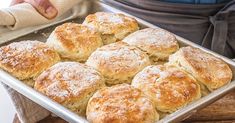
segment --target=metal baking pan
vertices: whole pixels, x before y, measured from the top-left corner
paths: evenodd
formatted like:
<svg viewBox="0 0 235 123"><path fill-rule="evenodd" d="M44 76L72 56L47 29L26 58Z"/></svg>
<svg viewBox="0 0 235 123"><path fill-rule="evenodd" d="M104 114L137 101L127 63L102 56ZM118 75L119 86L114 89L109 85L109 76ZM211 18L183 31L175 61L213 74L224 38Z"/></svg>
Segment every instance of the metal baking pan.
<svg viewBox="0 0 235 123"><path fill-rule="evenodd" d="M83 117L81 117L70 111L61 105L53 101L47 97L39 93L32 88L24 84L6 72L0 69L0 81L4 83L14 89L28 98L42 106L60 117L69 122L74 123L84 123L89 122ZM180 121L186 118L197 111L198 110L210 104L216 100L220 98L226 94L230 91L235 88L235 78L233 77L232 82L231 83L226 85L219 89L214 91L208 95L171 114L165 117L159 121L157 121L161 123L176 122ZM33 33L28 34L20 37L9 42L7 43L24 40L36 40L45 41L56 25L38 31ZM233 76L234 76L235 76L235 62L227 58L217 54L187 40L178 36L176 36L180 44L180 46L191 46L199 48L217 57L222 59L227 63L229 64L233 72ZM128 14L112 7L107 5L101 1L94 1L93 6L90 11L89 13L93 13L98 11L102 11L118 13L122 13L130 16L132 16ZM141 26L142 28L146 27L159 28L154 25L142 20L135 17ZM77 18L69 21L80 23L85 19L83 18ZM0 46L5 45L4 43Z"/></svg>

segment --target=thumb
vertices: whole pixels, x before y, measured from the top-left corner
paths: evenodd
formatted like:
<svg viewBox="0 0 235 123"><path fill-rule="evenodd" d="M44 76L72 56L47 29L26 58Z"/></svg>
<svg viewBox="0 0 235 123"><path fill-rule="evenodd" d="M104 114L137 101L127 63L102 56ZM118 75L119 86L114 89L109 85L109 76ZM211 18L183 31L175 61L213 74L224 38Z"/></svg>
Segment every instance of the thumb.
<svg viewBox="0 0 235 123"><path fill-rule="evenodd" d="M30 4L42 15L48 19L52 19L56 17L58 13L57 9L55 8L49 0L23 0L26 2Z"/></svg>

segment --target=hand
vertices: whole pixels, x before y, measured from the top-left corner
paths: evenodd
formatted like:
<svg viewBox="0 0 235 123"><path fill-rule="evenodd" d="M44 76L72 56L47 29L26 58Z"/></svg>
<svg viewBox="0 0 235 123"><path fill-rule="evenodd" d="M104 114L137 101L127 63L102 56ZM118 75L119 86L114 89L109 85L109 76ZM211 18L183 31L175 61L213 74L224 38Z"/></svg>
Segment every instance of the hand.
<svg viewBox="0 0 235 123"><path fill-rule="evenodd" d="M14 5L26 2L27 3L31 4L39 13L48 19L52 19L55 18L58 13L57 9L53 6L49 0L12 0L11 6L12 5Z"/></svg>

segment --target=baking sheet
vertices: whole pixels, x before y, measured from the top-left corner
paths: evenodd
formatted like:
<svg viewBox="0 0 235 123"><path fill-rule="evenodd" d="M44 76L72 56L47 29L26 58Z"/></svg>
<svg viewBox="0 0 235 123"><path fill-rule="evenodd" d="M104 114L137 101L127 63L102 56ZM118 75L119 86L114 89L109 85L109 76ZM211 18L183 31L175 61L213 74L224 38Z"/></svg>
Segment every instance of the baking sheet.
<svg viewBox="0 0 235 123"><path fill-rule="evenodd" d="M0 69L0 81L1 81L11 87L17 91L30 99L35 102L49 110L55 114L69 122L74 123L79 123L77 122L85 123L87 122L85 118L81 117L70 111L61 105L53 101L47 97L39 93L30 87L29 87L18 80L4 71ZM235 88L235 81L234 76L232 80L233 81L229 84L223 87L196 101L181 109L169 115L168 115L159 121L157 122L163 123L180 121L194 113L201 108L205 107L229 92L230 91ZM21 36L9 42L7 42L7 44L12 42L24 40L39 40L45 42L47 38L57 25L56 25L28 34L26 34L30 32L25 32L23 33L28 35ZM178 41L179 42L181 47L184 46L188 46L188 45L199 48L218 57L222 59L229 64L233 72L233 77L235 74L235 62L227 58L201 47L185 39L178 36L176 36ZM94 1L94 3L91 8L92 8L89 13L93 13L99 11L104 11L118 13L123 13L130 16L132 16L126 13L102 3L102 1ZM139 23L141 25L141 29L142 28L146 27L159 28L149 23L140 19L136 18ZM80 23L85 19L83 18L77 18L75 19L69 21ZM5 37L3 38L7 38L9 37ZM1 44L4 45L6 44Z"/></svg>

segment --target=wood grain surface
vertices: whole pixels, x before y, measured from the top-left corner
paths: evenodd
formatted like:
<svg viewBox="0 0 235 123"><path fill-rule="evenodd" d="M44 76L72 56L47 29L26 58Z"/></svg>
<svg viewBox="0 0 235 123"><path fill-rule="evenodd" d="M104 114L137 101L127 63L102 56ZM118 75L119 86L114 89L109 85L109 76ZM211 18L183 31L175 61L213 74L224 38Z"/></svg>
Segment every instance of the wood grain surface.
<svg viewBox="0 0 235 123"><path fill-rule="evenodd" d="M190 117L190 118L186 120L186 122L199 121L207 121L209 123L215 123L216 121L218 122L229 123L233 122L235 123L235 90L234 90L222 98L210 105L199 111L194 115Z"/></svg>
<svg viewBox="0 0 235 123"><path fill-rule="evenodd" d="M214 103L210 105L199 111L195 114L186 120L181 122L186 123L235 123L235 90L231 92L224 97L220 99ZM60 118L50 117L48 117L39 122L40 123L66 123L65 121ZM17 115L12 123L20 123L17 117Z"/></svg>

